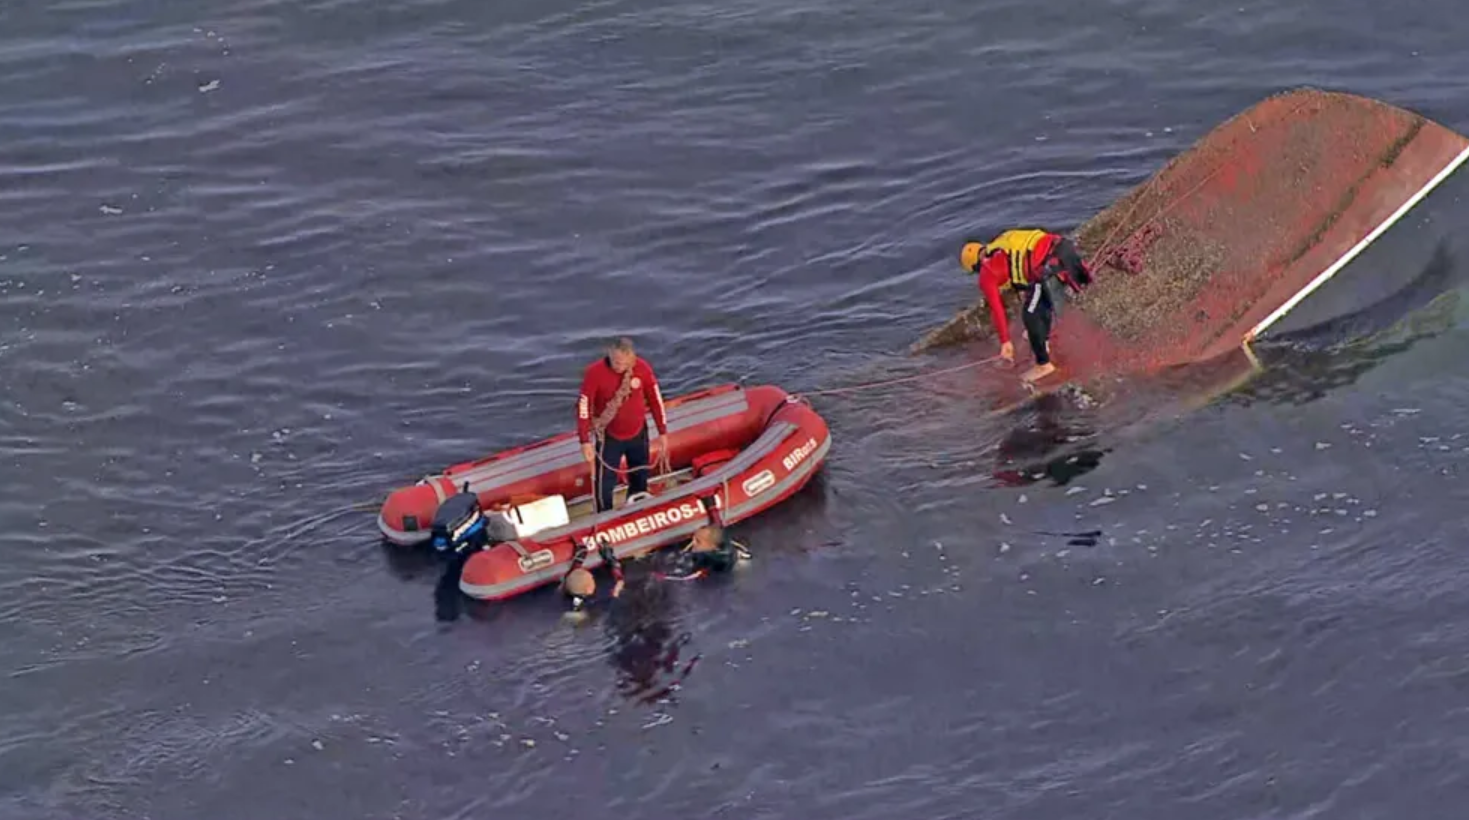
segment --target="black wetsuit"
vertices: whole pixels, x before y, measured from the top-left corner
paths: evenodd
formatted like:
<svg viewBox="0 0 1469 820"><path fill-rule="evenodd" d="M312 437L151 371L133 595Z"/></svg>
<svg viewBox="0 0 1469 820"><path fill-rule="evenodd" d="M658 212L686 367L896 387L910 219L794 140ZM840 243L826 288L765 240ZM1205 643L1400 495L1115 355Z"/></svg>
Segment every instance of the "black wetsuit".
<svg viewBox="0 0 1469 820"><path fill-rule="evenodd" d="M576 570L581 568L588 554L588 550L585 545L578 545L574 553L572 562L562 580L562 589L571 602L571 610L576 611L583 609L595 599L572 595L565 587L566 579ZM611 573L614 583L620 582L624 580L622 564L609 545L604 544L599 547L599 555Z"/></svg>
<svg viewBox="0 0 1469 820"><path fill-rule="evenodd" d="M1066 286L1077 291L1091 283L1091 276L1071 241L1063 237L1058 240L1042 263L1042 276L1040 281L1019 292L1022 303L1022 320L1037 365L1044 365L1050 362L1048 343L1052 324L1064 300Z"/></svg>
<svg viewBox="0 0 1469 820"><path fill-rule="evenodd" d="M690 580L728 571L734 568L740 557L739 547L726 536L715 549L706 551L685 550L678 555L673 568L662 575L667 578L677 580Z"/></svg>

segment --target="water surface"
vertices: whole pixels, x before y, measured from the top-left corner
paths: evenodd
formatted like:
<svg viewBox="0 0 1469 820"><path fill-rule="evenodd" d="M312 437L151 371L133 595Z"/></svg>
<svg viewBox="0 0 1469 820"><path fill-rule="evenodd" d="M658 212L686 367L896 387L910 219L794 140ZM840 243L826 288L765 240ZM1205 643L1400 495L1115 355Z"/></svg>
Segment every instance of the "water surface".
<svg viewBox="0 0 1469 820"><path fill-rule="evenodd" d="M1015 222L1078 225L1220 121L1275 90L1308 83L1373 95L1467 129L1465 29L1450 3L1240 3L1209 11L1179 2L738 4L368 2L129 4L98 0L0 9L0 519L9 537L0 568L0 816L21 818L598 817L1382 818L1447 816L1462 801L1469 607L1462 589L1465 315L1451 299L1379 343L1341 354L1277 353L1274 372L1250 392L1191 414L1142 407L1134 421L1068 407L987 422L962 376L818 401L837 443L820 484L739 533L758 558L728 584L633 590L626 616L569 626L548 594L443 623L433 613L434 567L388 554L359 504L449 463L566 429L580 371L608 335L633 334L671 394L730 379L815 391L895 374L904 347L974 294L953 263L960 237ZM1095 547L1036 532L1098 531Z"/></svg>

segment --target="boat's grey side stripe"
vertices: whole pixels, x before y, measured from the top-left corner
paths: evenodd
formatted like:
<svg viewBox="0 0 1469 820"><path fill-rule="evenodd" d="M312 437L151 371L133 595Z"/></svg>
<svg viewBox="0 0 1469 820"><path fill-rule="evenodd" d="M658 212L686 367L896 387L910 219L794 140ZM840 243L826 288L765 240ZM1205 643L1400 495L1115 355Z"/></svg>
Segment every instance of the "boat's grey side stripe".
<svg viewBox="0 0 1469 820"><path fill-rule="evenodd" d="M719 489L800 429L787 421L771 425L764 435L737 457L710 474L682 486L673 497L698 496L712 490ZM600 514L599 519L609 520L621 518L641 508L652 508L667 504L671 497L667 494L653 497ZM536 541L553 541L586 526L590 518L582 518L558 528L537 533ZM725 519L731 524L746 516L763 502L758 497L747 500L725 511ZM807 471L799 469L767 489L759 495L781 491ZM425 532L421 537L392 529L379 516L379 527L385 534L404 540L415 538L425 539L429 536ZM807 462L821 460L829 453L831 441L829 433Z"/></svg>
<svg viewBox="0 0 1469 820"><path fill-rule="evenodd" d="M732 507L724 516L726 523L732 524L754 513L763 503L760 497L771 494L778 495L800 481L814 469L813 465L819 465L828 454L832 442L829 434L818 446L815 452L800 466L790 474L778 481L770 488L754 497Z"/></svg>
<svg viewBox="0 0 1469 820"><path fill-rule="evenodd" d="M765 433L738 456L717 470L701 478L679 487L672 497L683 498L721 487L725 481L730 479L767 455L798 427L788 422L778 422L768 427ZM557 528L536 533L535 540L550 542L591 525L601 526L644 509L656 508L667 504L670 499L669 493L646 499L592 516L582 518Z"/></svg>
<svg viewBox="0 0 1469 820"><path fill-rule="evenodd" d="M428 540L431 536L431 531L425 530L411 533L397 529L388 525L380 513L378 523L379 530L388 538L398 543L408 543Z"/></svg>
<svg viewBox="0 0 1469 820"><path fill-rule="evenodd" d="M570 561L564 561L559 564L517 577L513 580L493 585L476 585L461 580L460 589L466 594L476 598L485 598L517 588L557 580L565 573ZM614 552L620 559L633 552L651 548L689 537L700 527L708 523L707 515L703 520L695 520L656 534L638 538L614 547ZM599 567L603 563L597 553L591 552L581 566L589 570Z"/></svg>
<svg viewBox="0 0 1469 820"><path fill-rule="evenodd" d="M579 442L573 439L542 449L525 452L505 460L471 468L453 477L457 487L467 480L474 492L481 493L539 475L583 463ZM677 416L670 414L669 429L671 433L717 421L728 416L745 412L748 408L748 401L742 391L732 399L718 402L714 399L703 400L690 407L697 412L687 412ZM649 418L650 440L661 438Z"/></svg>

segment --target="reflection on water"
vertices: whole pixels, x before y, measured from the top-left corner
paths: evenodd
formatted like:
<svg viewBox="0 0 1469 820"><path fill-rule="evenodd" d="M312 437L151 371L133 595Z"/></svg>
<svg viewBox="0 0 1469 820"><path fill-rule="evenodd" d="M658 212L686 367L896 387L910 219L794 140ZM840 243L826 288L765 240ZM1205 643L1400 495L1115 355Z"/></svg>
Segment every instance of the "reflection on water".
<svg viewBox="0 0 1469 820"><path fill-rule="evenodd" d="M1330 392L1353 385L1366 374L1424 341L1462 325L1460 292L1452 290L1438 295L1425 307L1405 316L1399 313L1406 301L1380 302L1369 315L1362 313L1233 350L1207 361L1178 366L1152 374L1123 378L1108 386L1108 399L1099 406L1091 426L1076 427L1075 415L1067 416L1065 402L1037 405L1035 425L1010 432L1004 445L1028 458L1040 454L1026 450L1059 446L1079 435L1110 435L1122 427L1186 415L1215 402L1238 405L1265 404L1301 405L1318 400ZM1389 325L1374 335L1342 337L1348 330ZM1420 293L1412 298L1413 305L1423 301Z"/></svg>
<svg viewBox="0 0 1469 820"><path fill-rule="evenodd" d="M609 658L618 675L619 694L640 704L651 704L670 698L700 659L699 653L685 661L680 657L691 636L688 631L680 629L675 597L675 584L656 580L644 571L633 577L624 592L609 609L604 620L611 639Z"/></svg>
<svg viewBox="0 0 1469 820"><path fill-rule="evenodd" d="M412 582L429 577L437 577L443 570L443 561L430 550L395 545L384 537L379 537L379 549L388 570L398 580Z"/></svg>
<svg viewBox="0 0 1469 820"><path fill-rule="evenodd" d="M618 672L617 690L625 698L644 705L668 702L701 658L697 652L690 658L683 657L692 634L681 626L677 596L680 582L661 580L656 570L664 567L669 554L657 553L627 562L626 587L615 600L602 591L592 604L572 617L578 629L598 624L607 631L607 659ZM435 577L432 595L435 620L449 623L464 615L477 622L489 621L507 606L526 605L525 596L502 602L475 601L463 595L457 583L467 555L441 556L422 548L408 548L386 544L382 548L387 565L398 579L414 583ZM688 584L695 588L719 582L717 577ZM566 606L559 593L555 594L557 607ZM603 575L599 575L599 587L611 581ZM552 590L546 588L530 594L537 597Z"/></svg>
<svg viewBox="0 0 1469 820"><path fill-rule="evenodd" d="M1431 249L1416 246L1409 255L1394 257L1389 262L1365 263L1359 261L1298 304L1263 334L1264 340L1303 344L1316 349L1365 339L1391 330L1394 325L1429 307L1442 297L1465 286L1469 271L1455 263L1457 254L1453 247L1459 240L1457 236L1448 236L1431 243ZM1387 252L1400 242L1372 246ZM1419 265L1414 262L1425 249L1428 257Z"/></svg>
<svg viewBox="0 0 1469 820"><path fill-rule="evenodd" d="M1023 415L1023 421L1001 437L996 447L993 478L1003 486L1019 487L1047 480L1056 486L1064 486L1072 480L1097 468L1107 450L1092 445L1097 432L1069 393L1040 396Z"/></svg>
<svg viewBox="0 0 1469 820"><path fill-rule="evenodd" d="M404 546L392 544L385 538L380 538L379 548L388 569L393 576L401 581L414 583L430 578L435 579L432 596L435 619L441 622L451 622L457 620L468 600L462 593L459 587L460 575L469 553L442 555L422 546Z"/></svg>
<svg viewBox="0 0 1469 820"><path fill-rule="evenodd" d="M1365 374L1408 351L1421 342L1457 327L1462 300L1459 291L1449 291L1436 298L1425 308L1405 317L1383 332L1338 343L1343 326L1335 323L1315 329L1294 333L1288 338L1254 347L1255 353L1264 368L1258 377L1227 395L1224 400L1241 406L1256 403L1301 405L1318 400L1330 392L1354 384ZM1358 316L1351 321L1365 321Z"/></svg>
<svg viewBox="0 0 1469 820"><path fill-rule="evenodd" d="M465 597L460 588L461 573L471 554L467 551L463 553L453 553L442 558L443 569L435 586L434 595L435 619L441 622L445 622L457 620Z"/></svg>
<svg viewBox="0 0 1469 820"><path fill-rule="evenodd" d="M579 629L597 625L605 630L607 638L607 659L617 673L617 692L625 699L644 705L673 702L675 693L700 660L698 653L687 659L682 656L693 635L681 625L676 596L677 582L661 581L655 567L661 565L659 554L630 562L627 567L625 588L617 598L603 596L585 610L569 616Z"/></svg>
<svg viewBox="0 0 1469 820"><path fill-rule="evenodd" d="M1381 325L1408 301L1380 302L1370 316L1363 312L1246 349L1242 347L1208 361L1171 368L1158 373L1126 378L1108 386L1106 400L1096 404L1079 389L1041 397L1015 416L1019 421L998 442L992 476L1000 485L1018 487L1045 481L1060 487L1096 469L1121 430L1191 413L1214 402L1242 405L1257 403L1299 405L1318 400L1328 393L1355 384L1362 376L1421 342L1455 327L1460 304L1459 291L1448 291L1408 316L1397 315L1389 328L1374 335L1337 342L1349 330ZM1413 293L1409 302L1421 304L1422 293Z"/></svg>

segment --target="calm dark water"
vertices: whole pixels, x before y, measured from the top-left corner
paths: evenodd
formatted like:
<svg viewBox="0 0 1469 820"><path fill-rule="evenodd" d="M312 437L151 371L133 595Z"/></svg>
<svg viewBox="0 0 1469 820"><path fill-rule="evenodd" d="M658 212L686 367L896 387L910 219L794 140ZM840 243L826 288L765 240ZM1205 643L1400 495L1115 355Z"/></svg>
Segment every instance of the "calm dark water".
<svg viewBox="0 0 1469 820"><path fill-rule="evenodd" d="M1453 3L1238 3L1206 12L1180 2L739 4L367 2L120 3L101 1L0 6L0 523L7 537L0 561L0 816L29 819L551 817L1422 818L1454 816L1469 793L1469 603L1463 559L1469 310L1448 295L1378 341L1338 353L1271 351L1271 371L1245 392L1190 414L1133 400L1121 410L1054 409L986 422L962 378L818 401L837 438L828 474L810 493L740 531L758 558L727 585L633 588L626 611L575 627L546 594L444 623L434 617L435 568L387 555L359 504L451 462L566 428L580 370L608 334L632 333L673 393L732 378L815 391L898 372L898 352L973 294L952 263L960 235L1019 221L1075 226L1227 116L1280 88L1312 83L1377 96L1469 130L1469 31ZM1451 247L1434 270L1469 271ZM1005 487L995 472L1044 478Z"/></svg>

